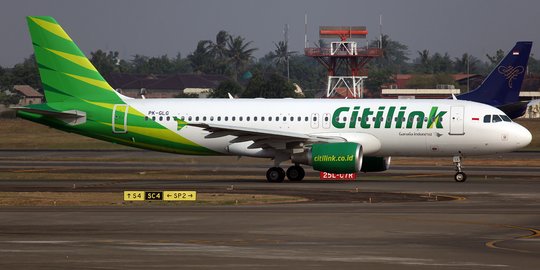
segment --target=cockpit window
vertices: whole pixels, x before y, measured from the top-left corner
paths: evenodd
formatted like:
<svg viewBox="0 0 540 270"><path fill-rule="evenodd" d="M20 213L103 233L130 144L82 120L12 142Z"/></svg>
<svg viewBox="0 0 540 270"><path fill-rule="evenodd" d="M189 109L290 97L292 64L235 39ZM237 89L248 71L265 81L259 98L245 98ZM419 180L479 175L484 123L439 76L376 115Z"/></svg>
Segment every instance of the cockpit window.
<svg viewBox="0 0 540 270"><path fill-rule="evenodd" d="M485 115L484 118L483 122L486 123L491 123L491 115Z"/></svg>
<svg viewBox="0 0 540 270"><path fill-rule="evenodd" d="M493 115L492 122L494 123L501 122L503 121L499 115Z"/></svg>
<svg viewBox="0 0 540 270"><path fill-rule="evenodd" d="M503 121L508 122L512 122L512 120L506 115L500 115L503 120Z"/></svg>

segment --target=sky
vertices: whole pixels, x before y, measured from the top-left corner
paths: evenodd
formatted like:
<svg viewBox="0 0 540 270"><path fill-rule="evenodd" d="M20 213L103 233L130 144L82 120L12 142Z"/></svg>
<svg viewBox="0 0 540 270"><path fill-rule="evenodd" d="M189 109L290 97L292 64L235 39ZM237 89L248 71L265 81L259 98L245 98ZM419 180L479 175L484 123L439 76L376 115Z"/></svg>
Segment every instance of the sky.
<svg viewBox="0 0 540 270"><path fill-rule="evenodd" d="M318 39L318 28L323 25L336 26L367 26L369 33L367 39L374 40L379 36L379 16L382 15L382 32L409 47L409 58L416 59L419 50L427 49L431 52L449 53L453 57L458 57L467 52L485 61L487 53L492 54L498 49L510 50L517 40L528 40L534 42L532 54L540 55L540 0L371 0L367 1L353 0L165 0L142 1L136 0L94 0L90 1L68 0L1 0L0 5L0 66L10 67L32 54L32 48L24 16L33 15L52 15L86 54L99 49L119 51L121 58L128 60L135 54L158 56L166 54L173 57L179 52L185 57L194 50L199 40L214 40L218 31L225 30L232 34L241 36L258 48L254 55L259 58L275 48L274 43L283 40L283 29L285 24L289 25L289 49L302 53L304 46L304 15L308 15L308 37L311 48ZM359 44L365 44L366 40L359 40Z"/></svg>

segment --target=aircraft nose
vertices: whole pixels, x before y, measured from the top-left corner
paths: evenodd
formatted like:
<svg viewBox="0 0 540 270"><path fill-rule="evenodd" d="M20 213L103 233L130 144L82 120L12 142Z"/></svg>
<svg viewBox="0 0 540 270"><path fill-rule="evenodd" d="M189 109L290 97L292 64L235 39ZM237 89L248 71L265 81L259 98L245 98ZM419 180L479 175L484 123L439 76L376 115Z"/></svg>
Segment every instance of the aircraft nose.
<svg viewBox="0 0 540 270"><path fill-rule="evenodd" d="M515 142L519 148L525 147L525 146L529 145L532 140L532 135L529 130L528 130L524 127L518 124L517 123L515 128L513 128L513 135Z"/></svg>

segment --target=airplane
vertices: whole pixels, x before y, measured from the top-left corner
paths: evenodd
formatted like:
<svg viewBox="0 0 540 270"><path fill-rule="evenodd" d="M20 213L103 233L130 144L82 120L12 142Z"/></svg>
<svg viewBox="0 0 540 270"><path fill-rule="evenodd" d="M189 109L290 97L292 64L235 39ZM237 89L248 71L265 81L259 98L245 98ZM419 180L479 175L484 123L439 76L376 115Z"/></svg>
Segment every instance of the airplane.
<svg viewBox="0 0 540 270"><path fill-rule="evenodd" d="M523 116L530 102L525 101L521 102L519 99L522 83L525 76L530 53L532 45L532 41L521 41L516 44L500 62L497 66L486 78L479 87L469 92L461 94L455 97L458 99L478 102L490 105L500 109L513 119Z"/></svg>
<svg viewBox="0 0 540 270"><path fill-rule="evenodd" d="M522 148L531 143L532 135L526 128L514 122L500 110L494 107L476 102L453 99L398 100L376 99L179 99L135 99L120 95L109 85L54 18L42 16L30 16L27 21L47 103L15 107L18 117L65 131L106 141L150 150L189 155L212 155L245 156L273 159L273 166L266 171L266 179L270 182L283 182L286 176L290 181L300 181L306 176L302 165L312 166L315 171L334 173L379 172L389 169L392 156L452 157L456 170L454 181L463 182L468 178L462 169L462 157L507 152ZM285 171L280 165L289 160L292 165ZM514 77L510 77L500 83L508 84Z"/></svg>

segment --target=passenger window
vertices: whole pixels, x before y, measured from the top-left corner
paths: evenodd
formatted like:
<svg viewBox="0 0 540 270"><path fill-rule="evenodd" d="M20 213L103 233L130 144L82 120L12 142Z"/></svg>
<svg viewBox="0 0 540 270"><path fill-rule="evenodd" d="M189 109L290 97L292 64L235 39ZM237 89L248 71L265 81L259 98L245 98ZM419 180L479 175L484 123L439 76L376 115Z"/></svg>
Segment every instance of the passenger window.
<svg viewBox="0 0 540 270"><path fill-rule="evenodd" d="M261 118L261 121L265 121L265 117L263 115Z"/></svg>
<svg viewBox="0 0 540 270"><path fill-rule="evenodd" d="M156 119L156 117L154 116L152 116L152 120L155 121ZM184 120L183 118L182 120Z"/></svg>
<svg viewBox="0 0 540 270"><path fill-rule="evenodd" d="M170 116L167 116L166 119L166 121L170 121Z"/></svg>
<svg viewBox="0 0 540 270"><path fill-rule="evenodd" d="M268 121L272 121L272 117L268 117Z"/></svg>
<svg viewBox="0 0 540 270"><path fill-rule="evenodd" d="M149 117L147 116L145 116L145 121L148 121L149 119Z"/></svg>
<svg viewBox="0 0 540 270"><path fill-rule="evenodd" d="M223 119L226 121L228 121L228 116L227 116Z"/></svg>
<svg viewBox="0 0 540 270"><path fill-rule="evenodd" d="M299 122L301 122L301 117L299 115L297 118L298 123Z"/></svg>
<svg viewBox="0 0 540 270"><path fill-rule="evenodd" d="M246 118L246 121L250 121L250 117L248 115Z"/></svg>
<svg viewBox="0 0 540 270"><path fill-rule="evenodd" d="M313 121L316 122L317 121L317 117L313 117Z"/></svg>
<svg viewBox="0 0 540 270"><path fill-rule="evenodd" d="M508 122L512 122L512 120L506 115L500 115L503 120L503 121Z"/></svg>
<svg viewBox="0 0 540 270"><path fill-rule="evenodd" d="M279 121L279 117L276 117L275 120L276 122Z"/></svg>
<svg viewBox="0 0 540 270"><path fill-rule="evenodd" d="M182 115L181 120L184 121L185 119L184 115L183 117ZM152 117L153 120L155 120L155 117Z"/></svg>
<svg viewBox="0 0 540 270"><path fill-rule="evenodd" d="M213 121L214 119L214 117L212 115L210 118L210 121Z"/></svg>
<svg viewBox="0 0 540 270"><path fill-rule="evenodd" d="M162 121L163 119L163 117L161 115L159 118L159 121ZM191 119L190 118L190 120L191 120Z"/></svg>
<svg viewBox="0 0 540 270"><path fill-rule="evenodd" d="M204 120L202 121L204 121L208 120L207 119L206 115L205 117L204 115L202 119Z"/></svg>
<svg viewBox="0 0 540 270"><path fill-rule="evenodd" d="M499 115L493 115L492 117L492 121L493 123L502 122L502 120Z"/></svg>
<svg viewBox="0 0 540 270"><path fill-rule="evenodd" d="M217 119L217 121L221 121L221 116L218 116Z"/></svg>
<svg viewBox="0 0 540 270"><path fill-rule="evenodd" d="M307 123L309 120L309 119L306 115L305 120Z"/></svg>
<svg viewBox="0 0 540 270"><path fill-rule="evenodd" d="M325 116L324 122L325 121L326 123L329 119L328 116Z"/></svg>
<svg viewBox="0 0 540 270"><path fill-rule="evenodd" d="M257 121L257 117L255 115L254 120L255 121Z"/></svg>
<svg viewBox="0 0 540 270"><path fill-rule="evenodd" d="M491 123L491 115L485 115L483 121L485 123Z"/></svg>
<svg viewBox="0 0 540 270"><path fill-rule="evenodd" d="M243 121L243 117L241 115L239 118L239 121Z"/></svg>
<svg viewBox="0 0 540 270"><path fill-rule="evenodd" d="M283 120L284 121L286 121L286 117L284 115Z"/></svg>
<svg viewBox="0 0 540 270"><path fill-rule="evenodd" d="M234 115L232 118L232 121L235 121L236 119L236 117Z"/></svg>
<svg viewBox="0 0 540 270"><path fill-rule="evenodd" d="M195 119L197 121L199 121L199 116L196 116Z"/></svg>
<svg viewBox="0 0 540 270"><path fill-rule="evenodd" d="M290 119L291 123L292 122L294 121L294 117L291 116Z"/></svg>

